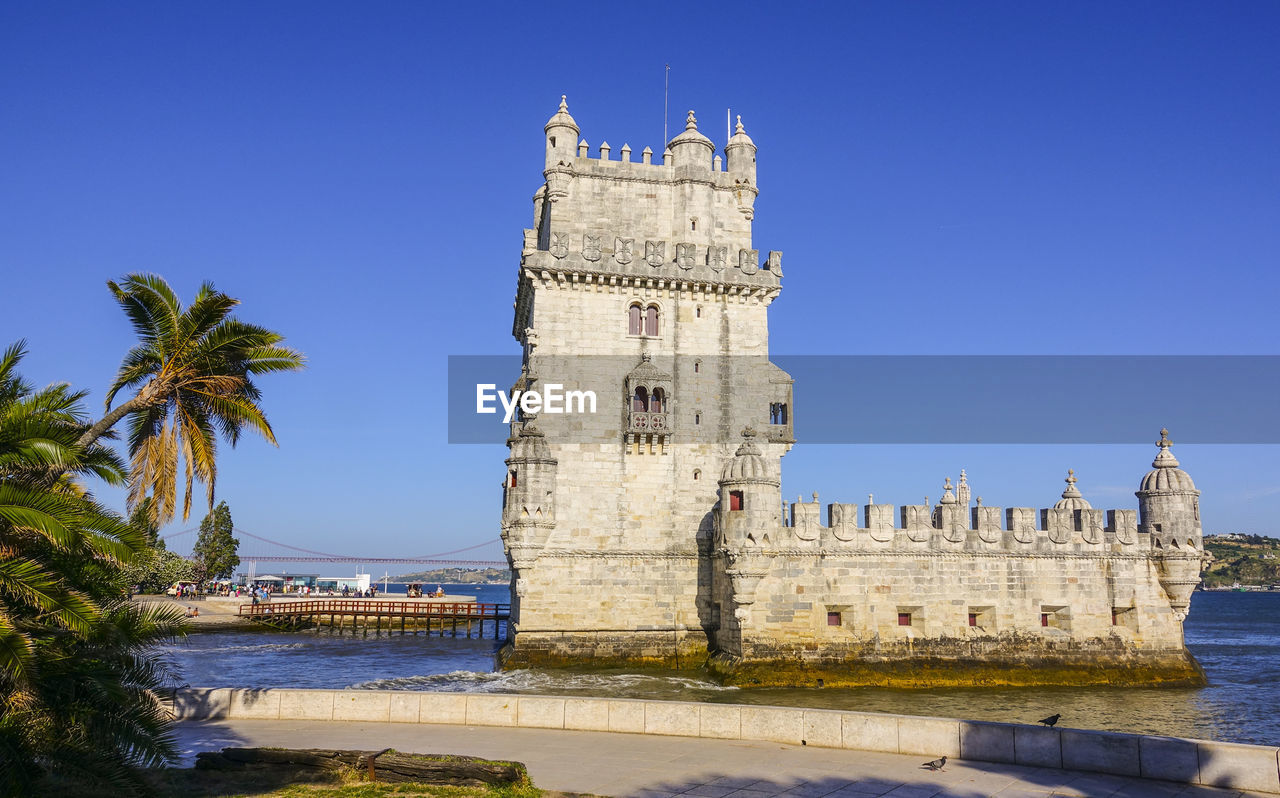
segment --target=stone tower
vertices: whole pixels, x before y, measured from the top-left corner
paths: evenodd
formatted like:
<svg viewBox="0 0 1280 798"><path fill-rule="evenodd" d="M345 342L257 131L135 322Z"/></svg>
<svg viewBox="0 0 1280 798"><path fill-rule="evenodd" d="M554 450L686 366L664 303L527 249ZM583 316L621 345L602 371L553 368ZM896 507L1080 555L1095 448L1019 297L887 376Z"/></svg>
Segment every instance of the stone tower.
<svg viewBox="0 0 1280 798"><path fill-rule="evenodd" d="M1150 535L1152 554L1159 566L1161 584L1169 598L1170 605L1179 620L1185 619L1192 593L1201 580L1200 575L1204 554L1199 507L1199 493L1188 474L1179 468L1179 461L1173 456L1167 430L1162 428L1158 454L1152 464L1153 468L1144 478L1136 495L1139 501L1139 530Z"/></svg>
<svg viewBox="0 0 1280 798"><path fill-rule="evenodd" d="M627 143L618 154L604 141L593 158L564 97L545 127L544 183L534 195L533 228L525 231L511 331L525 352L522 374L513 391L552 386L595 393L596 413L549 414L513 421L501 534L513 569L512 642L503 653L506 664L587 661L648 661L672 664L705 654L720 622L712 594L712 538L719 492L717 478L740 446L738 432L749 425L764 431L751 446L776 482L782 455L792 446L791 377L768 362L768 307L781 291L781 253L771 251L762 262L751 231L756 195L756 147L740 122L720 157L690 111L683 131L666 144L659 163L647 146L636 162ZM774 496L762 528L780 523L780 498Z"/></svg>

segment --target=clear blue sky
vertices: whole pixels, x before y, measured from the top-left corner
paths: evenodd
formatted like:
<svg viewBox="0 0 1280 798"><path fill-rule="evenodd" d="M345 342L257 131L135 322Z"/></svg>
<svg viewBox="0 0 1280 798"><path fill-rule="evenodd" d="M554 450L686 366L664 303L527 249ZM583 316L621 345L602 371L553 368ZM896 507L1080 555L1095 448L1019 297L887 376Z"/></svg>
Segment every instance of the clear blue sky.
<svg viewBox="0 0 1280 798"><path fill-rule="evenodd" d="M770 312L773 351L792 354L1276 354L1280 237L1280 5L1273 3L955 3L592 5L393 3L7 3L0 7L0 341L29 340L28 376L92 389L95 412L131 334L103 283L132 270L161 273L188 297L203 278L243 300L243 317L279 329L311 359L308 372L262 381L281 448L250 440L224 454L218 486L240 528L314 549L387 555L439 553L497 537L503 448L446 445L444 382L447 355L515 353L509 322L521 239L542 174L542 126L564 92L588 142L661 150L663 63L671 63L672 128L693 107L715 141L730 106L760 146L756 244L785 251L785 290ZM825 500L917 502L964 466L987 504L1048 506L1071 465L1094 506L1128 506L1156 448L1133 446L798 446L784 461L784 494L819 491ZM1280 532L1278 447L1197 445L1175 450L1201 488L1207 531ZM1151 388L1150 441L1161 425L1159 385Z"/></svg>

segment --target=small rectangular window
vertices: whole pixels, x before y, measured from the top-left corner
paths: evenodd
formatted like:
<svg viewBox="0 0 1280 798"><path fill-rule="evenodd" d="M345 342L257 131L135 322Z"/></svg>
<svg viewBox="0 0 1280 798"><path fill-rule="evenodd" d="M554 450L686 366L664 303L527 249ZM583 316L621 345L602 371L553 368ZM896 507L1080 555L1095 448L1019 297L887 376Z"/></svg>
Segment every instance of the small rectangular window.
<svg viewBox="0 0 1280 798"><path fill-rule="evenodd" d="M730 491L730 511L741 511L743 508L743 491Z"/></svg>
<svg viewBox="0 0 1280 798"><path fill-rule="evenodd" d="M1041 627L1050 627L1050 613L1042 612L1041 615Z"/></svg>
<svg viewBox="0 0 1280 798"><path fill-rule="evenodd" d="M841 613L837 611L829 611L827 614L827 626L841 626Z"/></svg>
<svg viewBox="0 0 1280 798"><path fill-rule="evenodd" d="M978 613L974 613L970 612L972 613L968 613L968 626L973 627L978 627Z"/></svg>
<svg viewBox="0 0 1280 798"><path fill-rule="evenodd" d="M513 471L510 474L510 481L509 486L513 488L517 486L517 472Z"/></svg>
<svg viewBox="0 0 1280 798"><path fill-rule="evenodd" d="M912 614L908 612L900 612L898 615L898 626L912 626Z"/></svg>

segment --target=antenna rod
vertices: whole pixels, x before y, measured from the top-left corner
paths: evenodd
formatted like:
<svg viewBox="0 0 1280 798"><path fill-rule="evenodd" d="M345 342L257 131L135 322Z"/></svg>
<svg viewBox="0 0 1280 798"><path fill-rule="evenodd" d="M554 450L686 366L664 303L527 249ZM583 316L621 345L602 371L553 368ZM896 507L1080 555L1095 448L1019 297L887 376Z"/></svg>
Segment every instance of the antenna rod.
<svg viewBox="0 0 1280 798"><path fill-rule="evenodd" d="M662 145L664 152L668 139L668 106L669 84L670 66L668 62L665 66L664 93L664 131Z"/></svg>
<svg viewBox="0 0 1280 798"><path fill-rule="evenodd" d="M726 145L731 137L731 127L730 122L731 112L731 108L726 108Z"/></svg>

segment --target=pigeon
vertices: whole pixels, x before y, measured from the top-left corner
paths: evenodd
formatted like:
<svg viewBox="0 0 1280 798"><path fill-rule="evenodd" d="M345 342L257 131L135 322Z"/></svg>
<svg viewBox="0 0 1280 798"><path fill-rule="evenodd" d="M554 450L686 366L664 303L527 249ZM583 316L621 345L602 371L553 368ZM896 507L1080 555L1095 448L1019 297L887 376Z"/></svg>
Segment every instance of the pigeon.
<svg viewBox="0 0 1280 798"><path fill-rule="evenodd" d="M1038 723L1042 724L1048 727L1054 727L1061 717L1061 714L1055 714L1038 721Z"/></svg>
<svg viewBox="0 0 1280 798"><path fill-rule="evenodd" d="M921 767L929 768L931 771L935 771L943 769L947 761L947 756L942 757L923 764Z"/></svg>

